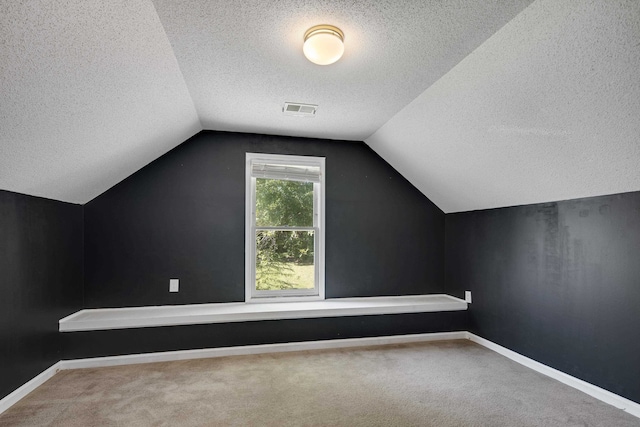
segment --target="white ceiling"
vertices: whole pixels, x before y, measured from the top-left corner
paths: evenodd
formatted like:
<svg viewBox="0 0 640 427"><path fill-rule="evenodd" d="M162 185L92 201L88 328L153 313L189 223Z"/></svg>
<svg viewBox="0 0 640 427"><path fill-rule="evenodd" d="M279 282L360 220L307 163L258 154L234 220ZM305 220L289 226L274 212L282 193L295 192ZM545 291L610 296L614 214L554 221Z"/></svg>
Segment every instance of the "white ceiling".
<svg viewBox="0 0 640 427"><path fill-rule="evenodd" d="M374 132L396 113L447 72L529 4L532 0L434 1L417 0L363 1L326 0L320 1L296 0L245 0L240 2L201 0L153 0L174 51L204 128L338 139L362 140ZM309 27L327 22L338 27L345 33L345 55L333 66L317 66L302 55L303 35ZM282 115L281 109L285 101L320 105L315 118L307 119Z"/></svg>
<svg viewBox="0 0 640 427"><path fill-rule="evenodd" d="M0 1L0 189L78 203L85 203L202 129L199 119L168 40L151 1L119 1L79 0L49 1Z"/></svg>
<svg viewBox="0 0 640 427"><path fill-rule="evenodd" d="M445 212L454 212L525 204L640 190L640 1L574 1L538 0L504 27L379 129L365 141Z"/></svg>
<svg viewBox="0 0 640 427"><path fill-rule="evenodd" d="M204 128L212 129L365 141L446 212L450 212L640 190L640 87L640 1L588 0L436 1L340 1L268 0L236 2L199 0L73 1L24 0L0 3L0 188L82 204ZM307 61L300 52L305 29L322 22L339 26L345 33L345 56L336 64L322 68ZM281 115L284 101L320 104L316 118L301 118Z"/></svg>

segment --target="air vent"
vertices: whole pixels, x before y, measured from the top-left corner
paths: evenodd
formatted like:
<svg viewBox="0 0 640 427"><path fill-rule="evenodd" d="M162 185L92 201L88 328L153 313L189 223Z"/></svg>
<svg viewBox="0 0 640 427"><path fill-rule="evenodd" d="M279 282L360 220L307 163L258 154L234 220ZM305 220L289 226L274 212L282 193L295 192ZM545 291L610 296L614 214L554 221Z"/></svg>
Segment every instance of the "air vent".
<svg viewBox="0 0 640 427"><path fill-rule="evenodd" d="M314 117L316 113L318 106L311 104L303 104L299 103L285 102L282 110L285 115L289 115L307 117Z"/></svg>

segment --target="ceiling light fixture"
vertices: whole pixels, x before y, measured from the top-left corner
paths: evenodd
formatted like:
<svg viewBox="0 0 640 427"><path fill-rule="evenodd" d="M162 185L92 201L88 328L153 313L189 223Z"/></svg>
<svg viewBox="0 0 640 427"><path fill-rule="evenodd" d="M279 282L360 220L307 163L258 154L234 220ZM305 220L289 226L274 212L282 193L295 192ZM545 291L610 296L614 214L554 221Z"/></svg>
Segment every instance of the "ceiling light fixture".
<svg viewBox="0 0 640 427"><path fill-rule="evenodd" d="M308 60L319 65L329 65L339 60L344 52L344 34L339 28L329 25L319 25L311 28L305 33L303 51Z"/></svg>

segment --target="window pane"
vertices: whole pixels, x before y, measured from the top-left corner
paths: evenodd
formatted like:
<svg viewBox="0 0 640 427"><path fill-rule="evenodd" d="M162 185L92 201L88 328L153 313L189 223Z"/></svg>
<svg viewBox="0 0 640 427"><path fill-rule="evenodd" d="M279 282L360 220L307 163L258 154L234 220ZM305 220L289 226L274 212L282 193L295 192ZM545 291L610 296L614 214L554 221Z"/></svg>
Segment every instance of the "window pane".
<svg viewBox="0 0 640 427"><path fill-rule="evenodd" d="M256 230L256 290L280 290L313 289L315 285L314 244L314 231L290 231Z"/></svg>
<svg viewBox="0 0 640 427"><path fill-rule="evenodd" d="M256 226L292 226L313 227L313 183L307 182L260 178L256 178Z"/></svg>

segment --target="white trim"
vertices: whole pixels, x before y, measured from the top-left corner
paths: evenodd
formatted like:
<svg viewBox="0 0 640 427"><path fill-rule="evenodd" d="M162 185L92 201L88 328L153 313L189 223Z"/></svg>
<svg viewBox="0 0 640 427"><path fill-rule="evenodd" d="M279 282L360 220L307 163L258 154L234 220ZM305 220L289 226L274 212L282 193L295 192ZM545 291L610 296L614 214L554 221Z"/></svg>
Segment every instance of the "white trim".
<svg viewBox="0 0 640 427"><path fill-rule="evenodd" d="M504 356L522 365L545 375L583 392L605 403L609 404L630 414L640 418L640 404L630 400L587 382L555 369L522 355L469 332L467 332L468 339Z"/></svg>
<svg viewBox="0 0 640 427"><path fill-rule="evenodd" d="M465 339L467 335L465 331L447 332L375 337L340 339L327 340L241 346L151 353L69 360L60 361L60 369L75 369L150 363L231 356L261 354L316 350L359 347L421 342Z"/></svg>
<svg viewBox="0 0 640 427"><path fill-rule="evenodd" d="M319 211L314 205L314 210L319 216L319 218L314 218L314 223L320 230L317 237L318 241L318 248L316 248L318 261L316 268L317 277L319 292L318 296L322 299L325 299L325 247L326 213L326 184L325 180L326 174L326 165L325 158L321 158L321 168L322 174L320 178L320 183L316 191L314 191L314 196L317 196L313 203L319 203Z"/></svg>
<svg viewBox="0 0 640 427"><path fill-rule="evenodd" d="M311 294L306 296L302 295L287 296L286 294L281 294L277 296L263 297L255 297L245 302L247 304L256 304L277 303L304 302L322 301L325 299L318 295Z"/></svg>
<svg viewBox="0 0 640 427"><path fill-rule="evenodd" d="M255 260L253 255L254 251L253 247L255 238L252 234L252 225L254 222L254 215L253 208L255 205L255 180L253 179L251 171L252 167L252 160L251 153L246 153L245 176L245 301L249 301L253 287L252 278L254 277L255 265Z"/></svg>
<svg viewBox="0 0 640 427"><path fill-rule="evenodd" d="M61 368L61 362L58 362L47 369L0 400L0 415L4 412L34 390L56 374Z"/></svg>
<svg viewBox="0 0 640 427"><path fill-rule="evenodd" d="M467 303L458 298L441 294L432 295L418 295L383 297L339 298L315 301L291 302L283 297L276 302L266 302L258 304L246 303L224 303L100 309L85 309L59 320L59 331L65 332L184 325L307 318L411 313L467 310Z"/></svg>

